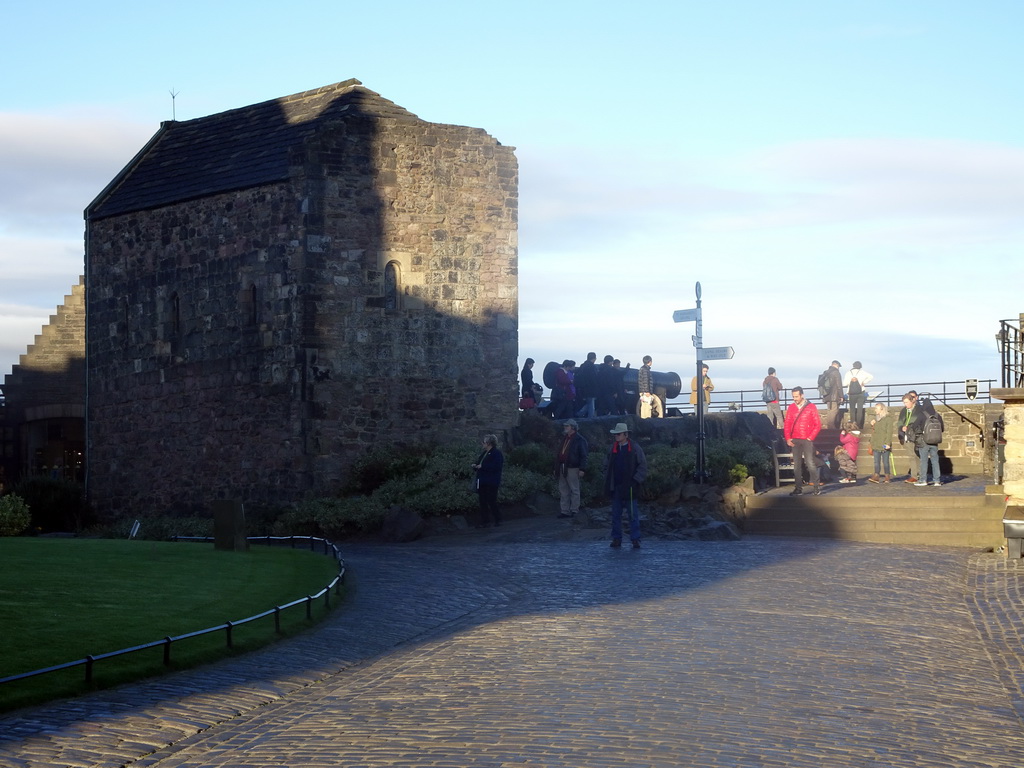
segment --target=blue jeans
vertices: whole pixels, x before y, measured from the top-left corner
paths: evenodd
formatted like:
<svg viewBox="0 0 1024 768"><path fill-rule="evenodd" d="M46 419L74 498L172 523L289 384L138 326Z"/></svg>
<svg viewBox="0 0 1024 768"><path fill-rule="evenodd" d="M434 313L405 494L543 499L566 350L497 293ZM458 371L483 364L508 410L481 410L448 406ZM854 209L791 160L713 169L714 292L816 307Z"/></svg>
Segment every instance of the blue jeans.
<svg viewBox="0 0 1024 768"><path fill-rule="evenodd" d="M887 476L895 474L892 470L893 466L891 449L882 449L874 452L874 474L877 475L881 474Z"/></svg>
<svg viewBox="0 0 1024 768"><path fill-rule="evenodd" d="M815 451L813 442L805 439L794 438L792 448L794 463L795 488L800 491L803 486L803 470L805 465L812 485L816 486L820 484L820 475L815 458Z"/></svg>
<svg viewBox="0 0 1024 768"><path fill-rule="evenodd" d="M624 506L628 506L630 510L629 528L631 540L640 540L640 527L638 503L635 493L630 489L614 492L612 498L612 540L622 540L622 519Z"/></svg>
<svg viewBox="0 0 1024 768"><path fill-rule="evenodd" d="M596 397L583 398L583 406L576 412L575 416L579 418L593 418L596 414Z"/></svg>
<svg viewBox="0 0 1024 768"><path fill-rule="evenodd" d="M920 447L920 466L918 478L918 482L926 482L928 478L928 461L931 460L932 476L934 482L939 482L941 477L939 463L938 445L925 445Z"/></svg>

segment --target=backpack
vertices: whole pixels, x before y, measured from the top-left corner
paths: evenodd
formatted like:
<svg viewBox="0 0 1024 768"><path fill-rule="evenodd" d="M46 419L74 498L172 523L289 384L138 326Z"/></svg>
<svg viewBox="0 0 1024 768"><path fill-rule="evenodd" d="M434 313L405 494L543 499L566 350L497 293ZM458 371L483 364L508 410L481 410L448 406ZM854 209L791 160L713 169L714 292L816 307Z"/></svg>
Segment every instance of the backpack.
<svg viewBox="0 0 1024 768"><path fill-rule="evenodd" d="M769 383L765 383L763 389L762 398L765 403L775 402L778 398L778 394Z"/></svg>
<svg viewBox="0 0 1024 768"><path fill-rule="evenodd" d="M831 367L818 375L817 386L820 398L823 399L827 398L831 392L830 373Z"/></svg>
<svg viewBox="0 0 1024 768"><path fill-rule="evenodd" d="M926 445L939 445L942 441L942 437L943 431L941 419L936 412L927 416L924 427L923 434L924 441Z"/></svg>
<svg viewBox="0 0 1024 768"><path fill-rule="evenodd" d="M854 378L850 381L849 389L849 393L852 397L852 395L857 395L862 394L864 390L858 379Z"/></svg>

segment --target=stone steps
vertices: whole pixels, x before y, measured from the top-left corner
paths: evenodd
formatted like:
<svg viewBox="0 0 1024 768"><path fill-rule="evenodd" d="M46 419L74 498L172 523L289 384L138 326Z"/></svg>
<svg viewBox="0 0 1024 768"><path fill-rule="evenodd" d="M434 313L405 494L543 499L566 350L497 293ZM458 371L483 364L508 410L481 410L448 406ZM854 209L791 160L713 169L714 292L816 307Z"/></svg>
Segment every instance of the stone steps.
<svg viewBox="0 0 1024 768"><path fill-rule="evenodd" d="M861 494L845 496L830 490L819 496L810 495L806 487L804 496L790 497L787 492L764 494L747 498L743 529L745 534L828 538L841 540L908 545L916 544L973 547L994 547L1003 544L1002 518L1005 505L1001 495L955 495L946 493L940 488L914 488L915 495L898 497L870 496Z"/></svg>

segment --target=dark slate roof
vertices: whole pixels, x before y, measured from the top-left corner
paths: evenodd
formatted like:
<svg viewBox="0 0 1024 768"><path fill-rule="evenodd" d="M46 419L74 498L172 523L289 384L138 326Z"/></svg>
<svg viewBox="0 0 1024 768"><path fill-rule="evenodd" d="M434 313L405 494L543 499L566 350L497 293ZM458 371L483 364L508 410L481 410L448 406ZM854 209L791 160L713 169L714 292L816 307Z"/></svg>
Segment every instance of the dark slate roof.
<svg viewBox="0 0 1024 768"><path fill-rule="evenodd" d="M288 178L289 150L309 137L323 121L342 120L355 115L418 120L415 115L361 85L360 81L351 79L333 85L189 121L166 121L150 141L93 202L86 211L86 219L97 219L166 205L218 193L276 182Z"/></svg>

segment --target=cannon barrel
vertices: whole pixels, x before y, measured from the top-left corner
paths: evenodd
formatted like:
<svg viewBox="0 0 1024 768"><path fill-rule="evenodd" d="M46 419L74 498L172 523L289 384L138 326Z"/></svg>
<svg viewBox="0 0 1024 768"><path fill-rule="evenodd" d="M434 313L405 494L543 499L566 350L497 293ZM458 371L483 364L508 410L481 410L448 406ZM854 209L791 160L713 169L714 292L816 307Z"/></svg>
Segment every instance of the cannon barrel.
<svg viewBox="0 0 1024 768"><path fill-rule="evenodd" d="M676 372L661 372L651 370L652 386L656 389L661 388L665 389L665 397L670 400L678 397L682 389L681 379ZM543 383L550 389L554 389L556 385L556 370L560 367L559 363L552 361L546 364L543 373ZM636 392L638 369L628 368L619 370L623 373L623 386Z"/></svg>
<svg viewBox="0 0 1024 768"><path fill-rule="evenodd" d="M652 386L656 391L659 387L665 389L665 398L669 400L679 397L682 387L681 379L676 372L661 372L651 370L651 376ZM623 381L625 387L636 392L639 369L630 368L625 370Z"/></svg>

